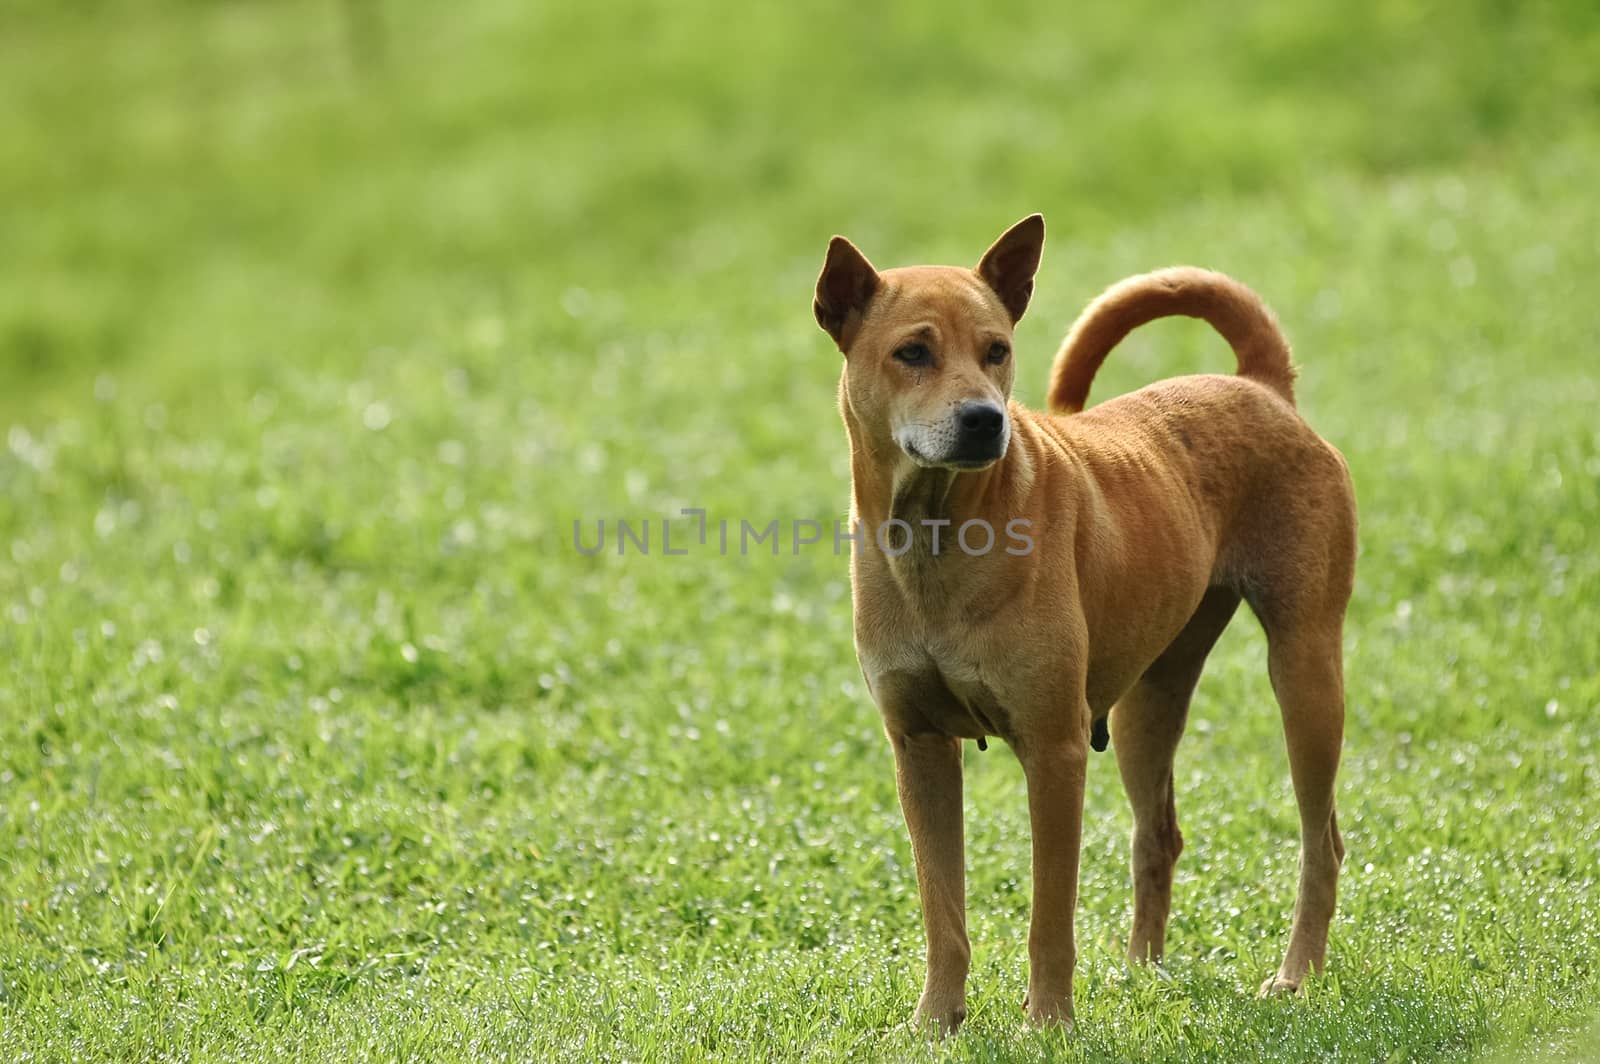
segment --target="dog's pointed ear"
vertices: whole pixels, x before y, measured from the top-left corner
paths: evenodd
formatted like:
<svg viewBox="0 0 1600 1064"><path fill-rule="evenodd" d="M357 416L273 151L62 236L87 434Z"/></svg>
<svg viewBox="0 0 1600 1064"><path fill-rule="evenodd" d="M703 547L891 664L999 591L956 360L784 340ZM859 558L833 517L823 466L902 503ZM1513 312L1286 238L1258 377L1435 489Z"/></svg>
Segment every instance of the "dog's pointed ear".
<svg viewBox="0 0 1600 1064"><path fill-rule="evenodd" d="M1044 221L1042 215L1036 213L1018 222L997 239L981 259L976 271L998 296L1007 309L1014 325L1022 317L1029 303L1034 285L1034 277L1040 262L1044 237Z"/></svg>
<svg viewBox="0 0 1600 1064"><path fill-rule="evenodd" d="M831 336L842 352L848 348L847 336L859 322L859 318L879 284L879 277L873 266L851 242L842 236L834 236L830 242L825 262L817 283L814 307L815 316L820 326Z"/></svg>

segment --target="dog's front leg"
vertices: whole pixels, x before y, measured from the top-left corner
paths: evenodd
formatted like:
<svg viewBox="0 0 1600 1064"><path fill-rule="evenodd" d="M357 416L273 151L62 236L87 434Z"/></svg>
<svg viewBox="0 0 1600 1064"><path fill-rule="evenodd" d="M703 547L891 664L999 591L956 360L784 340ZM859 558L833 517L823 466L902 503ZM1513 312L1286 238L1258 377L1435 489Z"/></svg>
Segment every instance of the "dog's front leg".
<svg viewBox="0 0 1600 1064"><path fill-rule="evenodd" d="M1029 1023L1040 1026L1073 1021L1073 975L1076 957L1074 930L1087 759L1086 730L1070 727L1044 735L1028 736L1014 744L1026 777L1032 835L1033 907L1029 941L1029 986L1024 1005Z"/></svg>
<svg viewBox="0 0 1600 1064"><path fill-rule="evenodd" d="M953 1032L965 1018L965 985L970 963L970 948L966 929L963 840L962 757L960 739L926 731L918 734L891 734L899 796L911 839L927 941L927 967L925 984L913 1022L942 1034Z"/></svg>

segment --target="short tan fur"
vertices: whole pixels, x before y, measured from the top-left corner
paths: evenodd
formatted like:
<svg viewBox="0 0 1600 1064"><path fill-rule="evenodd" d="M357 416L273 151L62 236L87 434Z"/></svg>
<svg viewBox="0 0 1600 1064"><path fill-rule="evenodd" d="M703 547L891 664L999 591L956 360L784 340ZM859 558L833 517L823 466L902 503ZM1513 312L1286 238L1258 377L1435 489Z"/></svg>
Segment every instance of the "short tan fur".
<svg viewBox="0 0 1600 1064"><path fill-rule="evenodd" d="M1345 714L1340 639L1356 558L1356 505L1345 461L1297 414L1288 345L1270 312L1248 288L1221 274L1182 266L1123 280L1087 307L1058 354L1051 374L1049 415L1013 401L1012 329L1028 307L1043 244L1043 219L1034 214L1002 235L974 268L923 266L879 271L845 238L833 238L816 290L814 314L845 356L839 398L851 451L852 517L870 531L851 563L857 658L893 748L899 794L911 838L927 939L927 971L916 1022L948 1033L963 1020L970 953L965 914L962 803L962 739L999 737L1012 746L1024 771L1032 832L1033 895L1026 1016L1033 1023L1071 1022L1076 953L1073 933L1087 757L1094 723L1106 721L1133 815L1131 960L1162 956L1175 863L1183 846L1175 809L1172 761L1206 656L1242 601L1248 603L1268 635L1268 673L1281 710L1301 828L1299 891L1285 958L1262 992L1294 991L1324 960L1343 848L1333 805ZM1205 319L1233 346L1238 374L1175 377L1083 410L1093 376L1111 348L1139 324L1175 313ZM931 533L977 519L997 529L1025 520L1035 548L1028 552L932 550ZM871 532L893 517L914 529L912 547L896 555L876 548Z"/></svg>

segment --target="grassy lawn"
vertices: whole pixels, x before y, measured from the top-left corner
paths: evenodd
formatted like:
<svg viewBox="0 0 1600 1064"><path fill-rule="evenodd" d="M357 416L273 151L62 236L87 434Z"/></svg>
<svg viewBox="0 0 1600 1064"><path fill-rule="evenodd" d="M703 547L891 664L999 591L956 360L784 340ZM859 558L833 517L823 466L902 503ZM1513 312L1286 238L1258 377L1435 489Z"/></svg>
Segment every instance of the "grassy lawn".
<svg viewBox="0 0 1600 1064"><path fill-rule="evenodd" d="M8 1060L358 1059L1591 1060L1600 1044L1600 199L1600 14L1590 2L1175 5L822 5L732 13L713 3L106 2L19 0L0 9L0 1045ZM1347 631L1349 715L1339 814L1349 852L1327 975L1296 1001L1252 997L1282 956L1293 899L1297 822L1259 627L1242 615L1212 657L1177 766L1185 836L1165 972L1127 971L1129 818L1110 754L1090 761L1075 1033L1023 1031L1029 839L1020 769L1003 745L967 757L973 1013L959 1038L932 1047L904 1029L922 978L920 914L885 741L853 658L846 562L831 552L660 555L659 521L691 506L730 522L838 518L849 496L836 352L811 319L811 289L829 234L848 232L878 264L972 261L1002 228L1035 209L1051 226L1039 287L1017 339L1021 397L1039 403L1054 346L1088 298L1122 275L1180 261L1228 270L1277 308L1301 361L1301 409L1349 458L1362 506L1362 564ZM1200 324L1164 322L1113 353L1094 391L1101 400L1164 375L1231 368L1233 356ZM572 527L651 520L652 555L578 554Z"/></svg>

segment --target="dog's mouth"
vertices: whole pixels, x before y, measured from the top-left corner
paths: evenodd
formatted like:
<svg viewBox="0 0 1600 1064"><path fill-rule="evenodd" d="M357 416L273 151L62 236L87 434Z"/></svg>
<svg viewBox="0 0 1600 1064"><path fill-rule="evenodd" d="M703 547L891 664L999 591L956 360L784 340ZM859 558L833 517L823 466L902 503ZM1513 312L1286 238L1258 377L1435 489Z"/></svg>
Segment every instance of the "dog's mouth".
<svg viewBox="0 0 1600 1064"><path fill-rule="evenodd" d="M987 468L998 461L999 455L993 457L977 459L950 459L942 463L945 467L963 471L979 471Z"/></svg>
<svg viewBox="0 0 1600 1064"><path fill-rule="evenodd" d="M925 468L944 468L959 471L980 471L990 466L1003 457L1004 447L989 455L956 455L937 460L929 457L921 452L912 441L906 440L901 444L904 450L914 463Z"/></svg>

